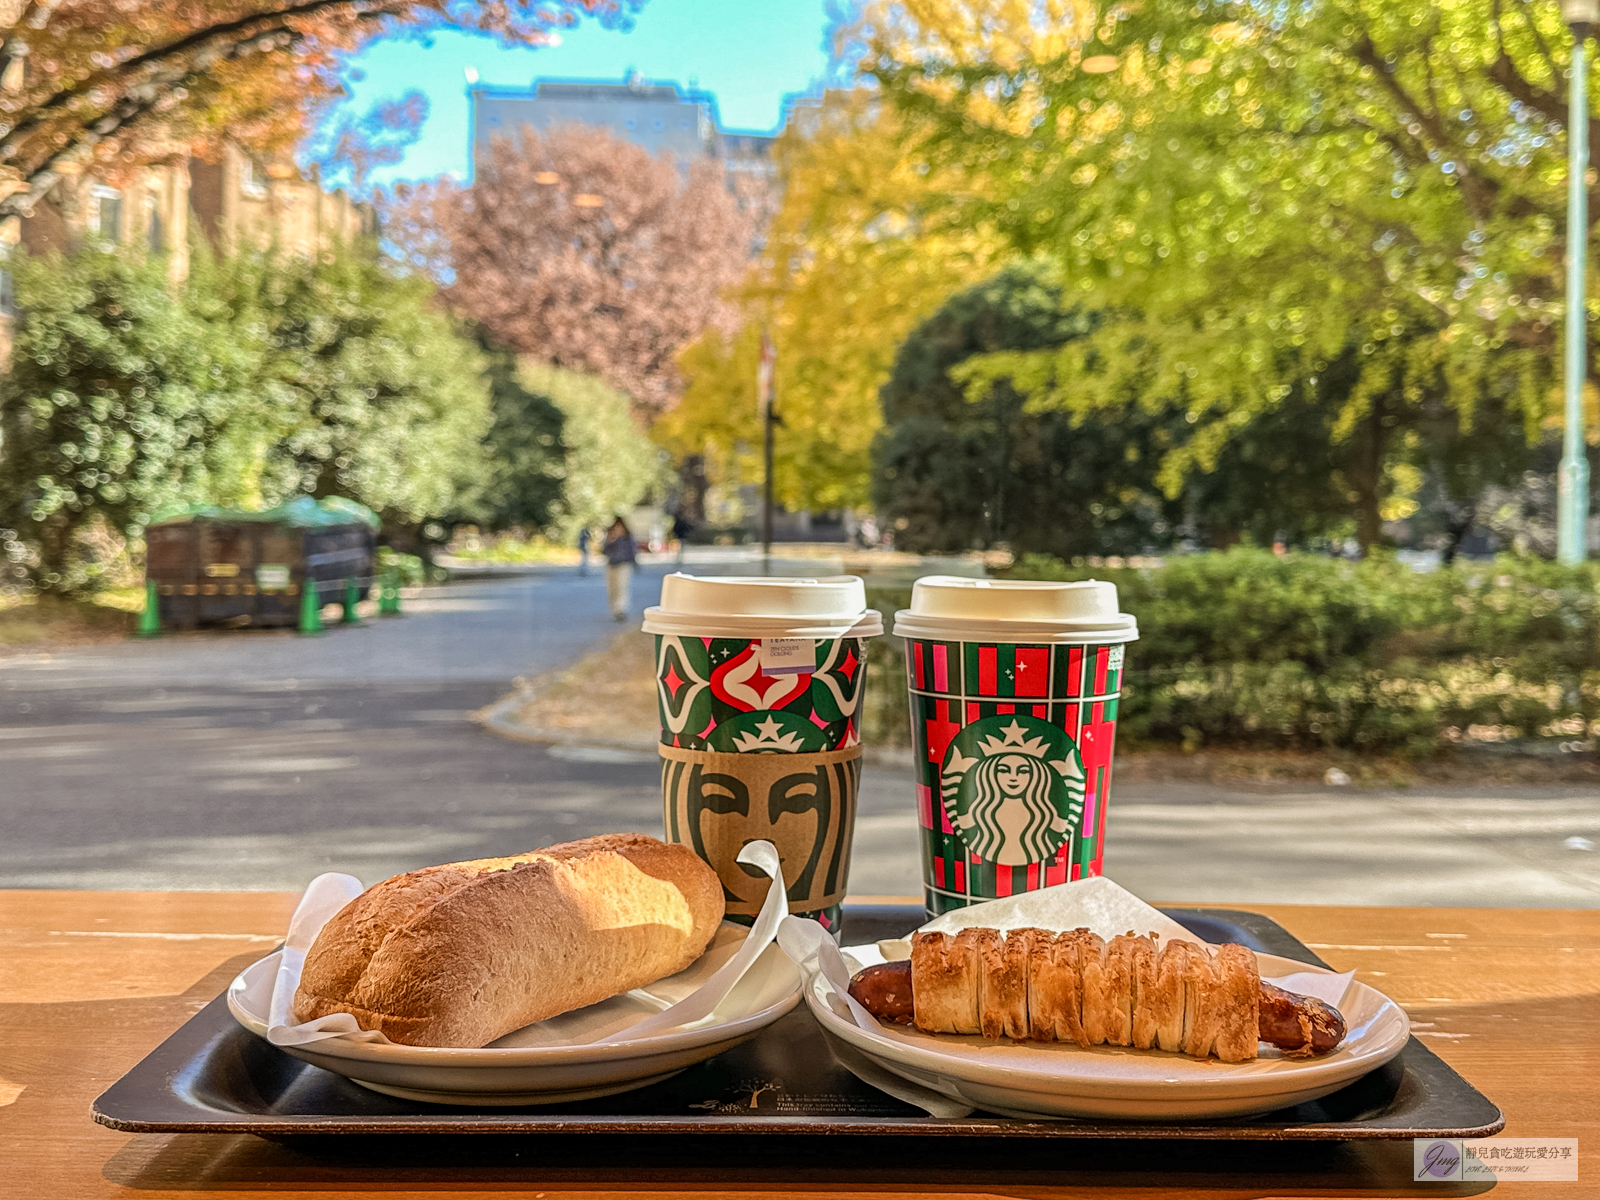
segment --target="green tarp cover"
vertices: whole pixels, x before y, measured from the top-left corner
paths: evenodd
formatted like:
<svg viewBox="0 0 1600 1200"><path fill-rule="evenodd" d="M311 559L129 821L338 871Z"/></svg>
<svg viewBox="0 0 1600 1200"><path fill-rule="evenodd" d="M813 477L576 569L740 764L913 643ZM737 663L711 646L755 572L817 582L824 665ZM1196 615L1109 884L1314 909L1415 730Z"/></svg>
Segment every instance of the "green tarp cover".
<svg viewBox="0 0 1600 1200"><path fill-rule="evenodd" d="M183 505L164 508L153 516L148 526L188 523L197 519L217 521L278 523L294 527L313 528L365 524L375 531L380 529L381 521L373 511L355 501L335 496L316 500L308 496L301 496L271 509L256 511L239 510L209 505Z"/></svg>

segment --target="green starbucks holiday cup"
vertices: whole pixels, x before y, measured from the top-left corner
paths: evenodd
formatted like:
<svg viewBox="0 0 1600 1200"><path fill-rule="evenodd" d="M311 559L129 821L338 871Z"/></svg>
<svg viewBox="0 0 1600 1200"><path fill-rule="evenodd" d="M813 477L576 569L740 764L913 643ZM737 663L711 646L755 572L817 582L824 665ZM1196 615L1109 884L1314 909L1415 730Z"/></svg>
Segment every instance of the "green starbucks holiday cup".
<svg viewBox="0 0 1600 1200"><path fill-rule="evenodd" d="M932 576L915 582L911 607L896 614L893 633L905 640L926 909L930 914L1100 874L1124 645L1138 638L1135 618L1119 612L1114 583L1011 581Z"/></svg>
<svg viewBox="0 0 1600 1200"><path fill-rule="evenodd" d="M779 850L791 913L814 917L836 934L846 888L860 773L859 721L868 637L882 633L881 616L867 608L860 578L697 577L675 572L664 579L660 605L646 609L643 630L654 635L666 840L688 845L717 871L723 883L729 919L750 923L765 897L766 877L735 862L745 843L770 839Z"/></svg>

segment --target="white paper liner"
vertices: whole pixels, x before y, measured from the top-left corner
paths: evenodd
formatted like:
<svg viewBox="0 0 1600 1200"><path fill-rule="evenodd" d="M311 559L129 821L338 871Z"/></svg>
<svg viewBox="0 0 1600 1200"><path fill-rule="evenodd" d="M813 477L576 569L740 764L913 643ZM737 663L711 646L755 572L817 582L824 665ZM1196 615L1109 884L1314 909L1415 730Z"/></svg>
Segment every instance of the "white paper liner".
<svg viewBox="0 0 1600 1200"><path fill-rule="evenodd" d="M1205 946L1205 941L1104 876L1087 879L954 910L924 924L917 932L953 932L974 926L1006 930L1031 926L1057 932L1083 927L1106 939L1132 931L1138 934L1158 933L1165 940L1181 940ZM909 956L909 940L839 948L816 923L788 917L778 931L778 943L800 969L809 989L820 975L825 984L826 1000L835 1012L850 1019L870 1035L888 1041L878 1020L847 993L851 976L865 967ZM948 1097L895 1076L894 1088L885 1087L881 1077L893 1074L877 1067L869 1074L858 1069L858 1063L842 1055L842 1063L868 1083L939 1116L961 1116L973 1110ZM1329 974L1307 971L1263 980L1269 983L1340 1007L1355 973Z"/></svg>
<svg viewBox="0 0 1600 1200"><path fill-rule="evenodd" d="M954 933L964 928L985 927L1005 931L1028 926L1063 932L1083 927L1106 939L1123 933L1158 934L1164 939L1201 942L1195 934L1106 877L1098 876L955 909L925 923L918 932Z"/></svg>
<svg viewBox="0 0 1600 1200"><path fill-rule="evenodd" d="M495 1047L549 1047L595 1045L654 1037L705 1023L776 936L788 910L776 849L768 840L747 844L736 860L759 868L774 881L752 928L723 924L703 955L685 971L607 1000L524 1027L490 1044ZM312 880L293 916L270 997L268 1039L277 1046L294 1046L336 1038L365 1042L390 1043L380 1031L362 1030L352 1013L334 1013L300 1024L291 1021L292 1003L306 955L324 924L364 890L358 879L333 872Z"/></svg>

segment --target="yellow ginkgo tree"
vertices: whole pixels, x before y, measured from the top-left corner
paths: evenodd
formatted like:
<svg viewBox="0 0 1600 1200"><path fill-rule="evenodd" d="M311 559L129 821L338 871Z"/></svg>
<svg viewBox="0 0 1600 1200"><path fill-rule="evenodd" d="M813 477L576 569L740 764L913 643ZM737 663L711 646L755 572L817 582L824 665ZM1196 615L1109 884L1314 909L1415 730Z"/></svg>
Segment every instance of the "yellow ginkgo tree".
<svg viewBox="0 0 1600 1200"><path fill-rule="evenodd" d="M1162 476L1169 495L1215 469L1225 445L1295 392L1317 398L1346 457L1343 471L1360 541L1373 544L1422 469L1448 494L1475 498L1487 482L1515 475L1547 416L1562 329L1568 32L1550 0L1320 0L1288 6L1258 0L1060 5L947 0L879 0L865 8L863 71L917 142L943 192L922 197L927 213L998 231L1013 254L1052 261L1069 295L1117 318L1059 351L1000 356L966 367L975 394L1006 377L1039 404L1086 416L1118 403L1132 379L1146 405L1183 404L1193 433L1170 449Z"/></svg>
<svg viewBox="0 0 1600 1200"><path fill-rule="evenodd" d="M994 271L1001 242L983 230L924 212L922 196L951 187L926 159L906 152L905 118L881 104L869 90L839 91L797 109L776 148L782 202L749 273L737 290L743 325L732 338L710 331L679 358L687 389L680 405L655 425L656 439L678 457L703 456L717 485L761 482L761 427L757 401L757 372L763 331L776 347L777 430L775 456L775 499L790 509L830 510L863 506L869 501L872 441L880 425L877 391L887 378L896 349L911 330L954 292Z"/></svg>

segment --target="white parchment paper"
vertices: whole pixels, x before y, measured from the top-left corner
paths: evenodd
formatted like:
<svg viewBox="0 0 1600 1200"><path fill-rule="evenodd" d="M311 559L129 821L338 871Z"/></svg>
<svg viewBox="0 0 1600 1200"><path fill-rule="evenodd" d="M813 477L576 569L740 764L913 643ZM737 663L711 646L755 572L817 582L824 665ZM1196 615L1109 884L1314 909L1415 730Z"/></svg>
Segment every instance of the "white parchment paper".
<svg viewBox="0 0 1600 1200"><path fill-rule="evenodd" d="M757 867L775 881L752 928L723 924L702 956L685 971L602 1002L525 1027L491 1044L496 1047L544 1047L594 1045L652 1037L714 1021L717 1009L775 937L788 909L776 848L767 840L747 844L737 861ZM354 876L332 873L317 877L307 889L291 921L268 1005L268 1040L279 1046L301 1045L333 1038L384 1043L390 1042L380 1031L362 1030L352 1013L336 1013L303 1023L292 1022L292 1004L307 954L324 924L365 889Z"/></svg>

